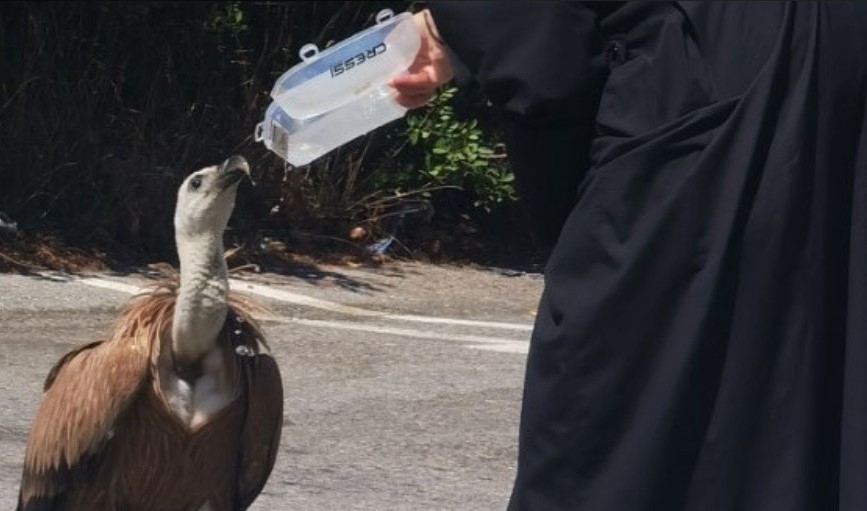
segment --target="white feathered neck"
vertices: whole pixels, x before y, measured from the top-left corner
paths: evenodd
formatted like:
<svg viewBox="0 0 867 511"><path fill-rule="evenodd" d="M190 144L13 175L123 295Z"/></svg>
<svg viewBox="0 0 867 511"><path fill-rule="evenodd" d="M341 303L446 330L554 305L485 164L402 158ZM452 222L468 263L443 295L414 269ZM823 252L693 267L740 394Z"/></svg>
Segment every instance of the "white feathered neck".
<svg viewBox="0 0 867 511"><path fill-rule="evenodd" d="M216 346L217 338L226 318L229 287L227 266L224 257L223 234L234 206L236 191L236 185L227 186L224 179L227 162L221 167L210 167L194 173L186 179L179 189L174 221L176 242L180 265L180 286L172 326L172 349L176 362L183 364L193 364Z"/></svg>

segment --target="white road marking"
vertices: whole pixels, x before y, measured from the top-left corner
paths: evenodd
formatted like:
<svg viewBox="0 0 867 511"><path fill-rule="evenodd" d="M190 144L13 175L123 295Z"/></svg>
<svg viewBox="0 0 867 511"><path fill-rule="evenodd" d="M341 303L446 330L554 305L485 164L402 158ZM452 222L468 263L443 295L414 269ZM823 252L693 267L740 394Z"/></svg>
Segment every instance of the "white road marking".
<svg viewBox="0 0 867 511"><path fill-rule="evenodd" d="M236 290L283 302L310 307L347 315L381 319L385 320L454 325L483 328L494 328L523 331L531 331L533 326L524 324L469 320L428 316L395 314L345 305L257 284L231 279L229 284ZM421 339L440 340L473 343L465 347L489 351L527 354L529 342L515 339L473 335L438 333L378 325L332 320L320 320L269 316L261 319L281 323L296 323L316 327L384 334ZM58 279L50 275L45 275L54 280L72 281L99 288L111 290L133 295L142 292L144 288L126 283L94 277L82 277Z"/></svg>
<svg viewBox="0 0 867 511"><path fill-rule="evenodd" d="M261 320L287 324L295 323L309 326L342 330L361 331L371 333L377 333L422 339L476 343L478 343L467 347L492 351L526 353L527 342L513 339L473 335L436 333L378 325L332 320L318 320L298 318L266 317Z"/></svg>
<svg viewBox="0 0 867 511"><path fill-rule="evenodd" d="M464 319L416 315L396 314L350 306L311 297L301 294L234 279L230 279L230 285L236 290L287 303L325 310L341 314L390 320L436 324L445 324L485 328L503 329L521 331L532 331L532 325L516 323L470 320ZM80 277L77 281L90 286L133 294L141 292L143 288L125 283L93 277Z"/></svg>
<svg viewBox="0 0 867 511"><path fill-rule="evenodd" d="M101 279L93 277L82 277L75 280L76 281L94 287L112 290L134 295L143 291L144 289L140 287L115 281Z"/></svg>
<svg viewBox="0 0 867 511"><path fill-rule="evenodd" d="M488 351L507 353L514 353L527 355L529 351L529 343L525 341L505 340L498 343L464 346L467 348Z"/></svg>
<svg viewBox="0 0 867 511"><path fill-rule="evenodd" d="M230 284L234 289L284 302L326 310L343 314L400 321L439 324L446 324L475 327L504 329L522 331L532 331L532 325L516 323L494 322L429 316L396 314L350 306L314 298L305 295L252 283L231 279Z"/></svg>

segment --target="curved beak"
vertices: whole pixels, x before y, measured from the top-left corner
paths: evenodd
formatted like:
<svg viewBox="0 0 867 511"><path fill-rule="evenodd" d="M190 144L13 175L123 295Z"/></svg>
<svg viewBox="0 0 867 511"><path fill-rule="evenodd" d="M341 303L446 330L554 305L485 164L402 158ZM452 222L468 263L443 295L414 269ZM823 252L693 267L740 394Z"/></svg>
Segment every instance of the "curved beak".
<svg viewBox="0 0 867 511"><path fill-rule="evenodd" d="M238 155L230 157L222 163L219 169L218 178L222 189L226 189L239 183L245 176L250 178L250 168L245 158Z"/></svg>

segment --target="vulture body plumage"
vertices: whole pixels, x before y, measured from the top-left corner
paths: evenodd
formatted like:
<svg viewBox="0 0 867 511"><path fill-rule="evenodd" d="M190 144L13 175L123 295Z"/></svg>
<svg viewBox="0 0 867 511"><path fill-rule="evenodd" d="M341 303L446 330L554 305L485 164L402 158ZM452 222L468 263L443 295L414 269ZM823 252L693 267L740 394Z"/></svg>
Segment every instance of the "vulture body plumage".
<svg viewBox="0 0 867 511"><path fill-rule="evenodd" d="M220 166L206 168L189 176L179 190L175 224L181 273L157 283L128 303L111 338L87 345L66 354L47 375L42 399L28 437L17 511L223 511L246 510L262 490L274 466L283 423L283 393L281 375L253 315L257 305L244 296L229 292L222 237L233 206L238 182L249 169L243 158L232 157Z"/></svg>

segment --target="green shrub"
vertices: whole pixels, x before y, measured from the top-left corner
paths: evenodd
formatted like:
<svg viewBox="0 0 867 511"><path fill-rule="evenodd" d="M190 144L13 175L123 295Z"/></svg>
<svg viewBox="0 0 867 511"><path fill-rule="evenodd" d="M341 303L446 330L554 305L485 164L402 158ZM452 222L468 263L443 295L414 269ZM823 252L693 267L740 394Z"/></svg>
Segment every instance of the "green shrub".
<svg viewBox="0 0 867 511"><path fill-rule="evenodd" d="M417 112L411 113L406 120L406 136L409 143L423 150L423 160L422 173L438 184L459 186L475 197L474 205L487 211L497 204L516 200L514 176L505 161L502 145L492 134L483 132L476 117L462 119L457 117L452 102L458 92L455 87L450 86L443 89L430 104Z"/></svg>

